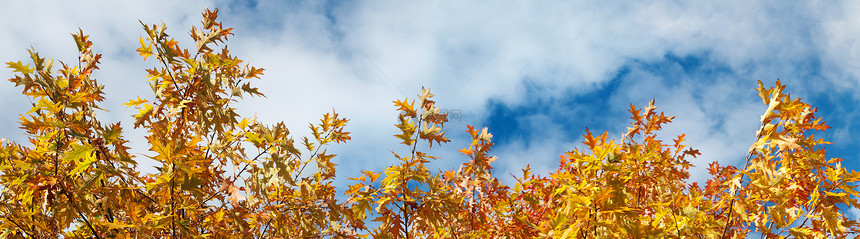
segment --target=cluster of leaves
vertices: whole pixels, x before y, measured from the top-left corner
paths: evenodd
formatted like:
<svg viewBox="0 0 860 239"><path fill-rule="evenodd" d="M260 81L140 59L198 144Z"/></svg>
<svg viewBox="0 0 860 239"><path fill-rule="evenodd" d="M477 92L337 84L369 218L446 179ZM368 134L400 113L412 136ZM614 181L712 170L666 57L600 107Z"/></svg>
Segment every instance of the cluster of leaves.
<svg viewBox="0 0 860 239"><path fill-rule="evenodd" d="M347 120L334 113L326 114L319 124L310 124L314 137L305 137L298 146L283 123L267 126L251 118L241 118L230 105L243 95L262 96L247 80L260 77L262 69L249 66L230 54L225 45L218 52L212 49L226 41L232 31L216 21L217 11L203 12L202 29L192 28L191 36L196 45L194 51L180 48L177 41L167 35L165 25L143 25L146 36L141 38L138 52L146 59L152 55L160 66L147 71L154 99L134 98L125 105L138 108L133 125L146 130L151 159L159 163L156 174L141 175L136 169L136 160L130 155L119 123L104 125L97 121L94 112L101 100L103 87L90 77L101 56L92 54L92 44L82 32L73 35L81 55L78 67L63 65L57 75L52 70L52 61L41 58L31 49L35 69L16 61L6 64L20 74L9 80L24 88L24 94L37 100L27 117L22 116L21 124L30 137L30 147L8 142L0 148L3 189L0 202L4 219L0 225L4 237L12 235L43 238L70 237L125 238L177 236L230 237L260 237L276 235L283 237L312 237L345 233L331 227L330 221L348 221L350 215L335 198L333 154L325 152L324 145L349 141L349 132L344 131ZM309 166L318 170L314 173L302 173Z"/></svg>
<svg viewBox="0 0 860 239"><path fill-rule="evenodd" d="M448 115L441 113L429 90L423 89L417 100L396 100L400 134L395 135L407 149L403 152L392 152L399 162L380 171L363 170L341 197L336 193L334 154L327 153L326 145L350 141L345 119L334 112L324 115L319 123L309 125L312 135L296 141L282 122L270 126L237 114L231 104L245 95L264 96L246 81L260 78L263 69L252 67L230 54L224 45L232 31L216 21L217 11L205 10L201 28L193 27L190 33L195 49L184 49L166 33L165 25L143 25L146 35L140 39L139 53L146 59L153 57L158 66L147 71L154 99L134 98L125 105L139 109L132 125L145 130L150 158L157 162L157 173L142 175L137 169L136 156L129 154L120 123L102 124L95 116L105 88L91 77L101 58L81 30L73 35L80 54L77 66L63 64L55 73L53 62L29 50L34 67L19 61L6 63L17 74L10 80L34 101L32 109L19 119L29 138L29 146L7 141L0 148L0 196L0 236L47 238L65 237L128 238L132 237L365 238L515 238L538 237L584 238L671 237L740 238L757 233L767 238L791 236L801 238L845 237L860 230L857 222L846 217L845 209L858 207L856 186L860 174L841 167L839 159L826 159L825 142L811 133L828 128L809 105L784 93L780 82L768 89L759 82L758 93L768 107L761 119L761 127L742 168L710 163L711 179L703 186L688 182L690 161L700 153L684 144L684 134L667 143L660 141L657 132L674 118L658 112L653 100L644 109L630 105L631 125L618 141L586 131L584 147L562 154L557 170L545 176L532 174L528 166L510 187L493 175L492 137L487 128L466 127L473 141L460 151L468 159L458 168L434 173L426 166L439 158L419 150L418 144L441 147L450 141L443 130Z"/></svg>

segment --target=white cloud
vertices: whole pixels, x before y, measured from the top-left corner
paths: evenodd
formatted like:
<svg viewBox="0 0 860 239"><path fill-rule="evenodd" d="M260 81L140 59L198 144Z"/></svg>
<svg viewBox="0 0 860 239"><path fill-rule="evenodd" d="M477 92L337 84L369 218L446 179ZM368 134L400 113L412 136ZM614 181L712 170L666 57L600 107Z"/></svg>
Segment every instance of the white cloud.
<svg viewBox="0 0 860 239"><path fill-rule="evenodd" d="M149 95L143 78L145 65L134 51L141 31L137 18L149 23L166 22L173 36L185 41L187 29L198 22L202 6L220 7L225 25L235 27L236 36L230 37L230 48L235 55L267 70L263 80L255 82L269 98L247 99L238 105L248 115L256 112L260 119L270 122L285 120L296 136L307 135L306 125L333 108L352 120L348 129L354 131L353 142L336 147L350 166L379 167L390 163L390 149L396 149L393 99L415 96L422 85L434 89L443 108L460 109L467 117L464 122L483 123L489 98L515 106L529 102L521 83L525 79L546 89L541 96L550 98L571 92L586 93L601 87L625 65L634 67L612 100L623 109L629 102L640 106L652 98L668 113L680 116L666 131L668 136L685 131L690 144L703 150L703 159L730 161L742 156L760 110L757 98L748 98L755 81L808 75L805 69L795 69L798 62L818 57L837 86L855 86L857 77L854 47L860 35L853 12L857 4L794 3L737 1L701 2L660 1L628 3L600 2L596 3L512 1L492 4L479 1L426 0L422 1L371 1L342 3L258 1L248 8L240 2L193 3L179 2L100 2L78 7L66 2L45 3L5 2L0 5L5 18L0 21L3 60L22 59L29 44L44 54L72 61L75 53L67 34L81 27L92 36L97 50L105 54L99 78L108 88L108 121L128 120L131 111L119 105L132 95ZM638 62L662 61L666 55L706 55L707 64L724 66L734 74L725 78L705 80L712 75L691 75L671 86ZM551 131L531 127L539 142L513 142L510 148L500 149L500 164L511 164L522 157L541 157L557 163L557 154L572 147ZM9 84L0 84L2 108L17 112L26 112L26 100ZM0 120L0 134L18 135L12 118ZM457 139L464 139L462 128L448 130ZM452 151L465 146L466 141L454 141L450 147ZM817 85L797 79L788 80L806 86ZM673 75L683 74L685 69L674 69ZM807 90L833 90L830 86ZM557 128L552 121L540 121ZM455 157L453 152L440 152Z"/></svg>
<svg viewBox="0 0 860 239"><path fill-rule="evenodd" d="M833 78L837 79L836 84L841 87L857 87L860 74L860 30L860 18L855 14L860 8L860 3L853 1L846 1L832 7L822 21L823 33L825 40L822 45L827 61L834 66L827 73ZM838 74L844 72L845 75Z"/></svg>

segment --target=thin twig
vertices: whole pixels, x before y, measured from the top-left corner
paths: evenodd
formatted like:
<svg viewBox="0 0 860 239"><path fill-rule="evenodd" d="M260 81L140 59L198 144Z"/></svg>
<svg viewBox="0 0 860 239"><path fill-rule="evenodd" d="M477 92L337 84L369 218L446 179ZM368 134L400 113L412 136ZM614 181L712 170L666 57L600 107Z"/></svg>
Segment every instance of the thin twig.
<svg viewBox="0 0 860 239"><path fill-rule="evenodd" d="M14 224L18 227L27 235L33 238L35 238L35 236L31 234L21 225L16 222L10 218L7 217L5 218Z"/></svg>
<svg viewBox="0 0 860 239"><path fill-rule="evenodd" d="M59 185L61 190L62 190L64 195L66 196L73 208L75 210L85 223L92 232L94 236L98 239L101 239L94 227L92 225L87 218L81 211L78 207L73 198L68 190L66 190L62 183L58 183L57 185Z"/></svg>
<svg viewBox="0 0 860 239"><path fill-rule="evenodd" d="M314 158L318 155L319 151L325 144L323 144L319 141L317 141L321 143L310 156L307 160L307 162L303 163L302 167L298 170L293 181L298 181L299 177L302 173L303 171L313 158ZM333 128L329 131L328 131L324 137L324 139L328 139L328 138L335 129ZM299 159L301 159L300 156Z"/></svg>
<svg viewBox="0 0 860 239"><path fill-rule="evenodd" d="M728 231L728 229L731 225L733 221L732 217L733 215L733 207L735 203L736 199L736 194L739 190L733 193L728 211L727 223L724 227L724 230L720 238L725 238ZM752 157L753 151L752 147L748 152L746 156L746 161L744 167L741 171L745 171L749 166L750 161ZM758 131L759 134L763 133L764 128L766 124L762 123ZM743 183L743 179L745 176L745 174L741 173L740 183ZM756 142L761 136L761 135L757 135Z"/></svg>

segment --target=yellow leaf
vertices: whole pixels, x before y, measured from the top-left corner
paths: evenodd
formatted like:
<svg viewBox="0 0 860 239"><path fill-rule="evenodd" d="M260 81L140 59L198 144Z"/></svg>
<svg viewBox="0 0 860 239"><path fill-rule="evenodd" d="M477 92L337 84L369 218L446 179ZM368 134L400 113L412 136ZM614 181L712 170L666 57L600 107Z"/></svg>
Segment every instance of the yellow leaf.
<svg viewBox="0 0 860 239"><path fill-rule="evenodd" d="M813 233L812 229L803 227L804 228L791 228L789 232L791 235L797 238L812 238L811 235Z"/></svg>
<svg viewBox="0 0 860 239"><path fill-rule="evenodd" d="M150 101L143 99L138 96L136 100L135 99L131 99L129 102L122 104L128 107L131 107L139 105Z"/></svg>
<svg viewBox="0 0 860 239"><path fill-rule="evenodd" d="M149 56L153 55L152 43L151 42L148 44L145 43L143 38L141 37L140 36L140 41L141 47L137 49L141 56L144 56L144 60L146 60L148 57Z"/></svg>
<svg viewBox="0 0 860 239"><path fill-rule="evenodd" d="M83 145L73 144L71 150L66 153L63 159L63 163L68 164L77 165L74 169L70 171L70 174L75 175L89 168L90 164L96 161L96 159L93 155L94 148L90 145Z"/></svg>
<svg viewBox="0 0 860 239"><path fill-rule="evenodd" d="M840 235L846 231L846 228L843 226L841 218L840 220L841 213L839 213L839 209L832 207L823 207L820 212L822 217L826 223L826 227L832 235Z"/></svg>
<svg viewBox="0 0 860 239"><path fill-rule="evenodd" d="M7 64L7 68L9 68L13 69L13 72L20 72L26 74L30 74L34 72L34 69L29 68L29 62L27 65L23 65L21 61L15 62L10 62L12 61L5 63Z"/></svg>
<svg viewBox="0 0 860 239"><path fill-rule="evenodd" d="M402 101L398 100L393 101L398 108L397 110L402 111L404 112L404 116L411 117L417 117L417 113L414 107L415 101L413 100L410 104L408 99L406 99Z"/></svg>
<svg viewBox="0 0 860 239"><path fill-rule="evenodd" d="M824 191L825 195L835 197L843 197L847 195L847 194L842 192L838 193L834 193L829 191Z"/></svg>

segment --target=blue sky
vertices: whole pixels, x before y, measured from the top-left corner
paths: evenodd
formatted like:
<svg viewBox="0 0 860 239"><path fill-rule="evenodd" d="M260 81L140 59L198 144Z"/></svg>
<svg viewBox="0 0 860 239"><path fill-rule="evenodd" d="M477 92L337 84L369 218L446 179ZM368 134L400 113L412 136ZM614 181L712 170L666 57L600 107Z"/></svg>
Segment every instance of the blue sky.
<svg viewBox="0 0 860 239"><path fill-rule="evenodd" d="M642 106L656 98L658 108L677 118L662 131L667 139L686 132L689 144L704 153L694 164L704 166L711 161L740 165L754 137L759 118L765 108L753 89L759 79L770 85L778 78L788 85L787 91L815 106L833 129L820 134L835 144L828 147L829 157L845 158L845 167L860 170L858 142L853 135L859 132L857 105L860 101L860 14L860 1L646 1L621 3L613 1L504 1L491 4L483 1L418 0L412 1L117 1L93 1L76 5L69 1L5 1L0 4L0 57L4 62L24 60L30 45L43 54L69 63L76 59L74 44L69 34L81 27L95 43L96 52L105 54L97 77L107 88L106 112L100 114L104 122L122 121L128 130L133 110L120 105L134 96L151 97L143 69L155 66L135 53L142 31L137 19L147 23L166 22L170 34L188 46L188 28L199 23L202 8L219 8L224 25L236 28L228 46L236 56L266 70L263 80L255 81L268 98L246 99L236 104L244 114L271 123L283 120L296 136L309 135L305 126L333 108L349 119L354 141L330 149L338 154L339 177L356 176L360 169L380 170L395 161L388 150L407 151L394 139L396 116L391 100L416 97L422 86L432 89L441 108L461 112L462 117L445 126L453 142L429 151L444 158L434 164L441 169L454 167L466 159L455 151L468 145L465 125L488 126L495 136L498 176L509 182L508 172L518 172L526 163L541 173L556 168L559 154L577 147L586 127L618 139L628 123L628 104ZM21 141L24 133L18 129L16 114L28 111L30 102L10 83L0 84L0 137ZM141 131L129 131L135 152L145 153ZM693 180L706 180L704 167L692 168ZM11 70L3 69L4 78L12 77ZM152 171L145 162L140 170Z"/></svg>

